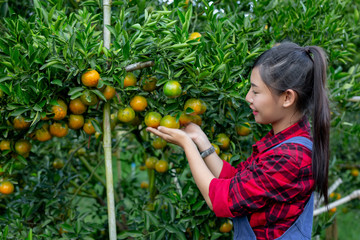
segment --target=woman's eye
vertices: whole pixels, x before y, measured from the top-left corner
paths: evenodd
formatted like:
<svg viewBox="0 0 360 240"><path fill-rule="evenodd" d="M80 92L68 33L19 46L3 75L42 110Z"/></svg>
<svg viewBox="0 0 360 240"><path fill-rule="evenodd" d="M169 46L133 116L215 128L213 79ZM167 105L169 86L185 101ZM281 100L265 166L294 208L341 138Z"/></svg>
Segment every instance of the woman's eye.
<svg viewBox="0 0 360 240"><path fill-rule="evenodd" d="M254 94L257 94L257 92L253 91Z"/></svg>

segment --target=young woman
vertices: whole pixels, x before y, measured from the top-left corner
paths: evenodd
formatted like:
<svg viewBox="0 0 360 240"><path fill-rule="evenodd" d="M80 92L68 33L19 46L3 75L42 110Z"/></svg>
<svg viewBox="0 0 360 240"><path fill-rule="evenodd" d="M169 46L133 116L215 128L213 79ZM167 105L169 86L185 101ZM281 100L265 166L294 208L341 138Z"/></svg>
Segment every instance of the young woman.
<svg viewBox="0 0 360 240"><path fill-rule="evenodd" d="M183 130L161 127L157 129L149 128L147 130L161 137L167 141L181 146L185 151L193 177L206 202L218 217L234 217L234 239L311 239L313 200L312 192L317 189L327 202L330 114L326 86L326 56L323 50L317 46L302 47L290 42L281 44L266 51L256 60L251 73L251 87L246 97L246 101L250 104L256 122L262 124L271 124L272 130L253 146L253 153L246 161L241 163L235 168L228 163L222 160L214 153L210 142L200 127L194 124L188 124ZM311 134L307 116L311 112L313 134Z"/></svg>

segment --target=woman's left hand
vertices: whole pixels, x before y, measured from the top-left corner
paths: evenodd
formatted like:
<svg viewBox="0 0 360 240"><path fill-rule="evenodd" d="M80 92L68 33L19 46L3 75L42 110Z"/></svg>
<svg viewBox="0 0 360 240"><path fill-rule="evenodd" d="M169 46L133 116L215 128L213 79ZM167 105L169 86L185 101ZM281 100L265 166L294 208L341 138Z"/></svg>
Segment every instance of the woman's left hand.
<svg viewBox="0 0 360 240"><path fill-rule="evenodd" d="M147 127L146 130L147 131L152 133L162 138L168 142L175 144L183 148L185 147L185 146L189 141L192 142L191 138L189 137L187 133L180 129L174 129L161 126L160 125L157 129L155 128Z"/></svg>

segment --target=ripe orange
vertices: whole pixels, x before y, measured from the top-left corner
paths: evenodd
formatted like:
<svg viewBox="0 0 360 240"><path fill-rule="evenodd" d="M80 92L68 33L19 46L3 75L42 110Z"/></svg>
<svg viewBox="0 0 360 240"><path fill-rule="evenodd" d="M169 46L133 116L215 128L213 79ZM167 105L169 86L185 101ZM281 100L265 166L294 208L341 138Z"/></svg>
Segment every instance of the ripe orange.
<svg viewBox="0 0 360 240"><path fill-rule="evenodd" d="M16 130L22 130L26 129L30 127L31 123L30 121L26 121L20 114L19 116L15 117L13 121L13 125Z"/></svg>
<svg viewBox="0 0 360 240"><path fill-rule="evenodd" d="M358 177L359 175L359 170L355 168L351 170L351 175L354 177Z"/></svg>
<svg viewBox="0 0 360 240"><path fill-rule="evenodd" d="M66 117L67 113L67 106L65 102L63 100L59 99L57 101L58 105L53 105L52 108L52 113L54 113L55 114L53 118L55 120L61 120Z"/></svg>
<svg viewBox="0 0 360 240"><path fill-rule="evenodd" d="M140 187L143 189L145 189L149 187L149 186L148 182L143 181L142 183L141 181Z"/></svg>
<svg viewBox="0 0 360 240"><path fill-rule="evenodd" d="M53 163L53 167L56 169L60 169L63 168L64 165L64 161L62 159L58 158L56 158Z"/></svg>
<svg viewBox="0 0 360 240"><path fill-rule="evenodd" d="M133 97L130 102L130 106L136 111L141 112L139 111L144 111L148 104L147 105L147 101L145 97L137 95L138 96Z"/></svg>
<svg viewBox="0 0 360 240"><path fill-rule="evenodd" d="M76 99L70 101L69 107L71 112L78 115L81 114L82 114L87 110L87 106L82 102L80 98L76 98Z"/></svg>
<svg viewBox="0 0 360 240"><path fill-rule="evenodd" d="M220 149L225 150L229 149L230 145L230 140L229 138L226 134L222 133L221 133L216 136L216 140L219 144Z"/></svg>
<svg viewBox="0 0 360 240"><path fill-rule="evenodd" d="M168 165L167 161L164 160L160 160L156 162L155 166L155 170L160 173L163 173L167 171L168 169Z"/></svg>
<svg viewBox="0 0 360 240"><path fill-rule="evenodd" d="M225 161L228 162L230 162L230 160L232 156L232 154L230 153L221 153L220 158Z"/></svg>
<svg viewBox="0 0 360 240"><path fill-rule="evenodd" d="M54 122L49 128L50 134L59 138L65 137L68 133L68 125L66 123Z"/></svg>
<svg viewBox="0 0 360 240"><path fill-rule="evenodd" d="M214 143L212 143L212 145L215 149L216 154L219 155L220 153L220 149L218 145Z"/></svg>
<svg viewBox="0 0 360 240"><path fill-rule="evenodd" d="M156 149L160 149L164 148L167 144L167 142L163 139L159 137L156 137L152 142L152 146Z"/></svg>
<svg viewBox="0 0 360 240"><path fill-rule="evenodd" d="M111 99L115 96L116 92L115 88L111 86L107 85L103 91L103 94L106 99L106 100L110 100Z"/></svg>
<svg viewBox="0 0 360 240"><path fill-rule="evenodd" d="M137 82L136 76L132 73L130 72L128 73L127 73L124 79L124 88L131 86L135 86Z"/></svg>
<svg viewBox="0 0 360 240"><path fill-rule="evenodd" d="M117 117L119 121L127 123L133 121L135 117L135 113L133 109L129 107L125 107L127 108L123 108L119 110Z"/></svg>
<svg viewBox="0 0 360 240"><path fill-rule="evenodd" d="M242 136L246 136L250 134L251 130L250 127L249 129L250 126L251 125L247 122L245 122L244 125L236 125L235 129L238 135ZM244 126L245 125L249 126L249 127L248 127Z"/></svg>
<svg viewBox="0 0 360 240"><path fill-rule="evenodd" d="M83 128L84 132L88 134L89 135L93 135L96 131L91 121L91 119L88 119L83 126ZM92 120L94 120L93 118Z"/></svg>
<svg viewBox="0 0 360 240"><path fill-rule="evenodd" d="M156 112L148 112L145 117L145 125L149 127L157 128L160 124L161 119L162 117L160 113Z"/></svg>
<svg viewBox="0 0 360 240"><path fill-rule="evenodd" d="M5 139L1 141L0 144L0 150L3 151L7 150L11 150L10 143L10 141L9 140L5 140Z"/></svg>
<svg viewBox="0 0 360 240"><path fill-rule="evenodd" d="M146 159L145 162L145 166L149 169L154 169L155 167L156 162L157 164L158 159L155 157L150 157Z"/></svg>
<svg viewBox="0 0 360 240"><path fill-rule="evenodd" d="M43 126L42 128L36 130L35 135L37 140L43 142L50 140L52 137L52 136L49 131L48 128L47 128Z"/></svg>
<svg viewBox="0 0 360 240"><path fill-rule="evenodd" d="M13 193L14 189L14 185L10 182L9 181L5 181L1 183L0 186L0 193L8 195L9 194Z"/></svg>
<svg viewBox="0 0 360 240"><path fill-rule="evenodd" d="M193 110L193 112L189 114L192 115L196 115L201 113L202 107L201 101L198 99L190 98L192 99L188 99L185 103L184 107L184 111L186 111L188 108Z"/></svg>
<svg viewBox="0 0 360 240"><path fill-rule="evenodd" d="M180 123L176 121L176 118L170 115L167 115L163 117L160 122L160 126L162 126L170 128L174 128L176 129L180 128Z"/></svg>
<svg viewBox="0 0 360 240"><path fill-rule="evenodd" d="M85 90L81 96L80 99L82 103L88 106L92 106L97 104L99 100L98 99L97 95L94 93L88 90Z"/></svg>
<svg viewBox="0 0 360 240"><path fill-rule="evenodd" d="M17 153L22 156L25 157L27 157L30 151L32 146L31 145L29 141L24 139L20 139L22 140L18 140L15 144L15 149L16 153Z"/></svg>
<svg viewBox="0 0 360 240"><path fill-rule="evenodd" d="M197 41L200 41L200 39L202 35L198 32L195 32L191 33L188 39L191 40L197 39Z"/></svg>
<svg viewBox="0 0 360 240"><path fill-rule="evenodd" d="M207 108L206 103L202 100L200 98L201 105L201 109L199 113L200 115L205 113L205 112Z"/></svg>
<svg viewBox="0 0 360 240"><path fill-rule="evenodd" d="M197 115L195 115L191 116L192 120L191 121L196 124L200 126L202 125L202 120L201 116Z"/></svg>
<svg viewBox="0 0 360 240"><path fill-rule="evenodd" d="M341 194L340 193L336 193L336 198L337 200L341 199Z"/></svg>
<svg viewBox="0 0 360 240"><path fill-rule="evenodd" d="M329 196L330 198L334 198L335 197L335 193L333 191Z"/></svg>
<svg viewBox="0 0 360 240"><path fill-rule="evenodd" d="M80 115L70 114L69 118L68 123L69 128L72 129L76 130L82 128L84 124L84 119L83 115Z"/></svg>
<svg viewBox="0 0 360 240"><path fill-rule="evenodd" d="M337 209L336 208L336 207L332 208L328 211L331 213L335 213Z"/></svg>
<svg viewBox="0 0 360 240"><path fill-rule="evenodd" d="M99 73L95 70L90 70L86 72L81 76L81 80L83 84L84 85L88 87L96 87L100 78L100 77Z"/></svg>
<svg viewBox="0 0 360 240"><path fill-rule="evenodd" d="M193 119L191 115L189 115L184 112L182 112L179 119L180 126L185 126L191 122L192 122Z"/></svg>
<svg viewBox="0 0 360 240"><path fill-rule="evenodd" d="M233 224L231 220L228 220L228 221L224 223L221 225L219 230L221 231L219 232L225 233L230 232L232 230L233 226Z"/></svg>
<svg viewBox="0 0 360 240"><path fill-rule="evenodd" d="M182 88L179 82L174 80L170 80L172 81L169 81L164 85L163 90L165 95L170 98L175 98L181 95L182 91Z"/></svg>
<svg viewBox="0 0 360 240"><path fill-rule="evenodd" d="M155 90L156 88L157 78L154 76L149 76L149 75L145 77L143 76L141 79L142 89L147 92L151 92Z"/></svg>

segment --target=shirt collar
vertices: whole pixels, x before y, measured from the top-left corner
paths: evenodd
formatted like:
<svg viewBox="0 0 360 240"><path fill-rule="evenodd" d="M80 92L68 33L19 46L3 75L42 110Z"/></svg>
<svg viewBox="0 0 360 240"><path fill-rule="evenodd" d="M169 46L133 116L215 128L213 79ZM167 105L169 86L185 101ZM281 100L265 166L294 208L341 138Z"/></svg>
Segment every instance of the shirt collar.
<svg viewBox="0 0 360 240"><path fill-rule="evenodd" d="M255 154L264 152L270 148L277 145L282 142L286 140L295 136L302 136L311 138L310 129L310 125L308 120L306 116L304 116L296 123L289 127L274 135L273 130L272 130L265 135L261 140L257 142L252 146L253 148L253 153L256 153Z"/></svg>

